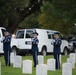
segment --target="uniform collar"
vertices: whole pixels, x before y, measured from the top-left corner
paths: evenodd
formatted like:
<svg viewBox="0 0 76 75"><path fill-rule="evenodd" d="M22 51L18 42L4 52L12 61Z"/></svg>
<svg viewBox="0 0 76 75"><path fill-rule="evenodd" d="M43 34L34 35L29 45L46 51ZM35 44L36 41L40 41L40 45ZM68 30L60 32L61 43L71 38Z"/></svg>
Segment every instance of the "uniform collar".
<svg viewBox="0 0 76 75"><path fill-rule="evenodd" d="M60 39L58 38L54 39L56 40Z"/></svg>

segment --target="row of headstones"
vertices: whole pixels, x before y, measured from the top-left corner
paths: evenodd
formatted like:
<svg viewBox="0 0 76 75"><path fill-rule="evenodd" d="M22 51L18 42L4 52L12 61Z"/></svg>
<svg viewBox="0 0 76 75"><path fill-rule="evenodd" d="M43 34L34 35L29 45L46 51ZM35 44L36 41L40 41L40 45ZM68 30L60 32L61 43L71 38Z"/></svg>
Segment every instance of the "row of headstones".
<svg viewBox="0 0 76 75"><path fill-rule="evenodd" d="M22 58L21 56L17 56L12 53L11 54L10 58L11 62L12 64L13 62L13 67L15 68L16 67L21 68ZM52 66L55 65L55 59L52 58L47 60L47 65L48 65ZM38 64L44 64L44 56L40 55L38 57ZM61 63L61 54L60 56L60 65ZM55 68L55 67L56 66L52 67ZM51 65L52 63L53 65ZM53 70L55 70L54 68ZM19 65L20 65L20 66L19 67ZM48 67L49 67L50 66L48 66Z"/></svg>
<svg viewBox="0 0 76 75"><path fill-rule="evenodd" d="M12 53L11 52L11 57L10 57L12 65L13 63L13 68L21 68L22 66L22 73L25 74L32 74L32 60L23 60L23 65L22 62L22 57L21 56L17 56ZM36 67L36 75L47 75L47 70L50 70L55 71L55 59L48 59L47 61L47 65L44 64L44 56L39 55L38 58L38 65Z"/></svg>
<svg viewBox="0 0 76 75"><path fill-rule="evenodd" d="M63 63L62 68L62 75L72 75L72 69L75 68L76 58L76 54L74 53L70 53L70 55L68 59L67 57L67 62L65 63Z"/></svg>
<svg viewBox="0 0 76 75"><path fill-rule="evenodd" d="M67 57L67 63L71 63L72 64L72 68L75 68L76 58L76 54L75 53L71 53L69 57L68 59Z"/></svg>
<svg viewBox="0 0 76 75"><path fill-rule="evenodd" d="M69 58L67 58L67 62L62 64L62 75L72 75L72 69L75 68L76 58L76 54L75 53L71 53ZM47 75L47 70L50 70L55 71L55 59L48 59L47 61L47 65L43 64L37 65L36 70L36 75ZM60 56L60 65L61 63L61 54ZM41 55L40 58L41 60Z"/></svg>
<svg viewBox="0 0 76 75"><path fill-rule="evenodd" d="M22 63L22 57L21 56L17 56L12 53L11 54L11 63L13 63L13 68L21 68L22 66L22 73L28 74L32 74L32 61L30 60L24 60L23 62L23 66ZM42 56L38 56L38 65L36 67L36 75L47 75L47 72L48 70L55 71L55 59L52 58L47 60L47 65L44 64L44 57ZM76 67L75 66L76 59L76 55L73 53L71 53L70 56L71 57L67 59L67 63L63 63L62 68L62 75L67 75L65 74L72 75L72 68ZM0 64L0 69L1 71L1 62ZM61 55L60 57L60 63L61 61ZM1 73L2 72L0 72L0 73Z"/></svg>

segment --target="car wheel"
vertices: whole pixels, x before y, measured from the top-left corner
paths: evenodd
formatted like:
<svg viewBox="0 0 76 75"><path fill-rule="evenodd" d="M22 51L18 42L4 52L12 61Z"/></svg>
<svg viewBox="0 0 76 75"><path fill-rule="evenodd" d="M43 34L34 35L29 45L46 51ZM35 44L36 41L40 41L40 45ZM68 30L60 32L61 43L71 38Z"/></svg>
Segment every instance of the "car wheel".
<svg viewBox="0 0 76 75"><path fill-rule="evenodd" d="M42 50L42 55L45 56L47 55L47 51L45 47L43 47Z"/></svg>
<svg viewBox="0 0 76 75"><path fill-rule="evenodd" d="M64 52L63 53L65 56L68 55L69 52L68 52L67 48L64 48Z"/></svg>
<svg viewBox="0 0 76 75"><path fill-rule="evenodd" d="M15 56L16 55L18 54L17 49L18 48L14 47L12 49L12 54L13 52Z"/></svg>

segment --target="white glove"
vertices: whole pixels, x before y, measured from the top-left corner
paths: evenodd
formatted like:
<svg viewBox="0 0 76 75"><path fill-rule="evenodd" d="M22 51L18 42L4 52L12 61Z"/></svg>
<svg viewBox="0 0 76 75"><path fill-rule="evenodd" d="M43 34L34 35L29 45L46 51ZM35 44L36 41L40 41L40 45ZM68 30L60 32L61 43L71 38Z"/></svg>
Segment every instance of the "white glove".
<svg viewBox="0 0 76 75"><path fill-rule="evenodd" d="M53 46L55 42L55 41L54 39L51 43Z"/></svg>

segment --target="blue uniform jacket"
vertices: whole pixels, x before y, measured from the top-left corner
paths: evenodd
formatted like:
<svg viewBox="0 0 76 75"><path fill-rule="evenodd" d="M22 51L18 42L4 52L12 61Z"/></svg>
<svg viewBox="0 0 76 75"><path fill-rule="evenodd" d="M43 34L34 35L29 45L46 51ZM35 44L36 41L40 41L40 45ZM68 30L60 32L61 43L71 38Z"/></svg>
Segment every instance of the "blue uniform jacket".
<svg viewBox="0 0 76 75"><path fill-rule="evenodd" d="M36 38L35 37L32 41L32 50L33 52L37 51L38 53L38 46L39 40Z"/></svg>
<svg viewBox="0 0 76 75"><path fill-rule="evenodd" d="M11 37L9 36L5 36L2 42L3 42L3 49L4 51L8 51L8 49L11 53L11 46L10 45L11 41Z"/></svg>
<svg viewBox="0 0 76 75"><path fill-rule="evenodd" d="M61 52L61 47L60 47L62 42L60 38L56 39L55 40L55 41L53 45L54 45L53 52L55 54L60 54Z"/></svg>

